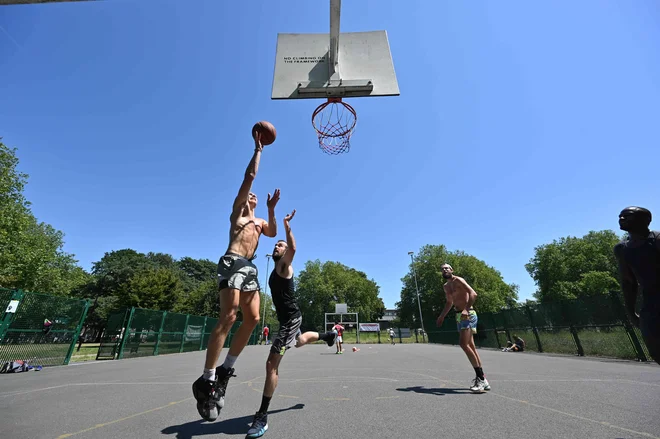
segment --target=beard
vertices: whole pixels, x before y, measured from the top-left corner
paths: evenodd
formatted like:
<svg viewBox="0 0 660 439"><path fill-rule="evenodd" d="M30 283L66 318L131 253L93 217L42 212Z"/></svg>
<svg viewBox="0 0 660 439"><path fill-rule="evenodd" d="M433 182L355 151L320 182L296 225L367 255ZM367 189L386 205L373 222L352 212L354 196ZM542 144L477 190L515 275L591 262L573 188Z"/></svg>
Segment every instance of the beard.
<svg viewBox="0 0 660 439"><path fill-rule="evenodd" d="M282 255L273 254L272 257L275 262L277 262L281 259Z"/></svg>
<svg viewBox="0 0 660 439"><path fill-rule="evenodd" d="M450 279L453 275L454 274L448 273L443 273L442 276L444 279Z"/></svg>

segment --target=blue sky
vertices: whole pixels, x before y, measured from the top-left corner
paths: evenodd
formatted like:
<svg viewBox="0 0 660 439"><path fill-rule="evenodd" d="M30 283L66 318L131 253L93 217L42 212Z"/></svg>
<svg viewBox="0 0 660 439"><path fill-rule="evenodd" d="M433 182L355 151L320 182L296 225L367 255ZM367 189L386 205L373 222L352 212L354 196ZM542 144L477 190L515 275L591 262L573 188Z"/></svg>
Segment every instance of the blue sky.
<svg viewBox="0 0 660 439"><path fill-rule="evenodd" d="M308 259L337 260L364 271L379 284L386 307L395 304L410 260L407 253L427 244L442 244L474 254L499 270L506 281L520 284L520 299L530 298L536 287L524 268L536 246L566 235L580 236L591 230L616 229L617 213L628 204L643 205L660 217L660 173L657 166L660 102L660 7L656 1L422 2L344 1L341 31L387 30L401 93L401 97L349 99L358 112L358 124L349 154L331 157L319 151L309 117L321 100L274 101L270 99L277 32L328 32L328 2L292 1L287 2L194 0L109 0L102 2L0 7L0 135L6 145L19 148L20 168L31 176L25 192L37 217L66 233L65 251L74 253L86 270L107 251L126 248L217 260L227 246L230 207L252 152L251 125L258 120L270 120L278 129L278 142L266 148L254 188L262 203L257 213L266 216L265 195L278 186L282 192L277 217L297 208L293 226L298 242L297 269ZM265 279L266 257L276 240L263 238L258 252L261 277Z"/></svg>

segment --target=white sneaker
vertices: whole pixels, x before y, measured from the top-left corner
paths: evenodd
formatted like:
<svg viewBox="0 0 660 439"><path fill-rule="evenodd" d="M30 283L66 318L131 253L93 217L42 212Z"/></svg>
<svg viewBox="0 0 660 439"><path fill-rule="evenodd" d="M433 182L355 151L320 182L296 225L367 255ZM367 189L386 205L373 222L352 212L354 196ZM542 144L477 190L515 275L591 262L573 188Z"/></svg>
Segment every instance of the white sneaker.
<svg viewBox="0 0 660 439"><path fill-rule="evenodd" d="M481 380L478 377L473 380L473 385L468 389L474 393L484 393L485 389L485 380Z"/></svg>
<svg viewBox="0 0 660 439"><path fill-rule="evenodd" d="M488 380L484 378L483 382L484 384L484 390L487 391L491 390L491 386L489 384Z"/></svg>

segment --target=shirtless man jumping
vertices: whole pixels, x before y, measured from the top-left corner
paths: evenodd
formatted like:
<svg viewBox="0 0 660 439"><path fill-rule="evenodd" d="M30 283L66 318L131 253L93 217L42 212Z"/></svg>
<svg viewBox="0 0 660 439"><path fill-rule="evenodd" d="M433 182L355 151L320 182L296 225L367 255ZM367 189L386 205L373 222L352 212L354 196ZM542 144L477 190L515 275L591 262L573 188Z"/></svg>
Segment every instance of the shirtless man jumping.
<svg viewBox="0 0 660 439"><path fill-rule="evenodd" d="M278 234L274 210L281 193L277 188L272 197L268 193L268 221L255 217L254 211L257 205L257 196L251 192L252 184L256 176L263 147L260 132L253 132L255 150L251 160L247 167L243 181L233 205L228 249L220 259L218 265L220 312L219 320L209 338L203 375L193 383L192 389L200 416L207 421L215 421L224 405L226 389L230 377L234 376L234 363L246 345L252 332L259 321L260 301L257 267L252 263L262 232L265 236L274 237ZM224 364L215 368L227 336L236 319L239 305L244 316L241 325L232 339Z"/></svg>
<svg viewBox="0 0 660 439"><path fill-rule="evenodd" d="M444 289L446 298L446 304L441 314L437 320L437 325L441 327L447 314L453 306L457 312L456 317L457 325L459 332L459 341L461 346L475 370L476 376L470 389L473 393L483 393L491 388L483 373L482 363L474 343L473 334L477 333L477 326L478 318L476 313L472 307L476 300L477 294L463 278L453 275L453 268L448 264L441 265L442 275L447 281L444 285Z"/></svg>

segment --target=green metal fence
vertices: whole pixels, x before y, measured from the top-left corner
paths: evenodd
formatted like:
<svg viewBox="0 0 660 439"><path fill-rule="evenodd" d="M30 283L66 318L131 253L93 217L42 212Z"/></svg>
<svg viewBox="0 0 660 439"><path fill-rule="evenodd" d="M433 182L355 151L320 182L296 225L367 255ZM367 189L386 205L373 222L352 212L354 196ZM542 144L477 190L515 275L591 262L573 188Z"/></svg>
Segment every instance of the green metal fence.
<svg viewBox="0 0 660 439"><path fill-rule="evenodd" d="M74 351L90 306L90 301L0 288L0 363L21 360L36 365L50 366L68 364ZM113 313L109 316L96 356L96 360L117 359L197 351L206 349L211 332L219 320L215 318L136 308L131 308ZM225 348L229 345L241 322L235 322L225 342ZM257 344L259 331L255 328L247 344Z"/></svg>
<svg viewBox="0 0 660 439"><path fill-rule="evenodd" d="M478 313L479 321L475 338L475 344L480 347L502 348L517 335L524 340L528 351L579 355L580 356L598 356L648 361L650 357L639 330L631 325L625 312L621 295L617 291L610 294L550 303L524 305L496 313ZM458 335L456 327L455 315L449 313L441 329L428 332L429 343L458 344Z"/></svg>
<svg viewBox="0 0 660 439"><path fill-rule="evenodd" d="M131 308L109 316L108 323L101 342L97 356L97 360L130 358L196 351L206 349L211 332L218 322L216 318L137 308ZM228 347L241 322L236 322L230 330L225 342L225 347ZM252 332L248 345L258 344L258 331L257 327Z"/></svg>
<svg viewBox="0 0 660 439"><path fill-rule="evenodd" d="M2 317L0 321L0 364L9 361L23 360L35 365L46 366L68 364L76 344L90 305L90 301L14 290L0 289L0 312ZM51 325L44 325L47 320Z"/></svg>

